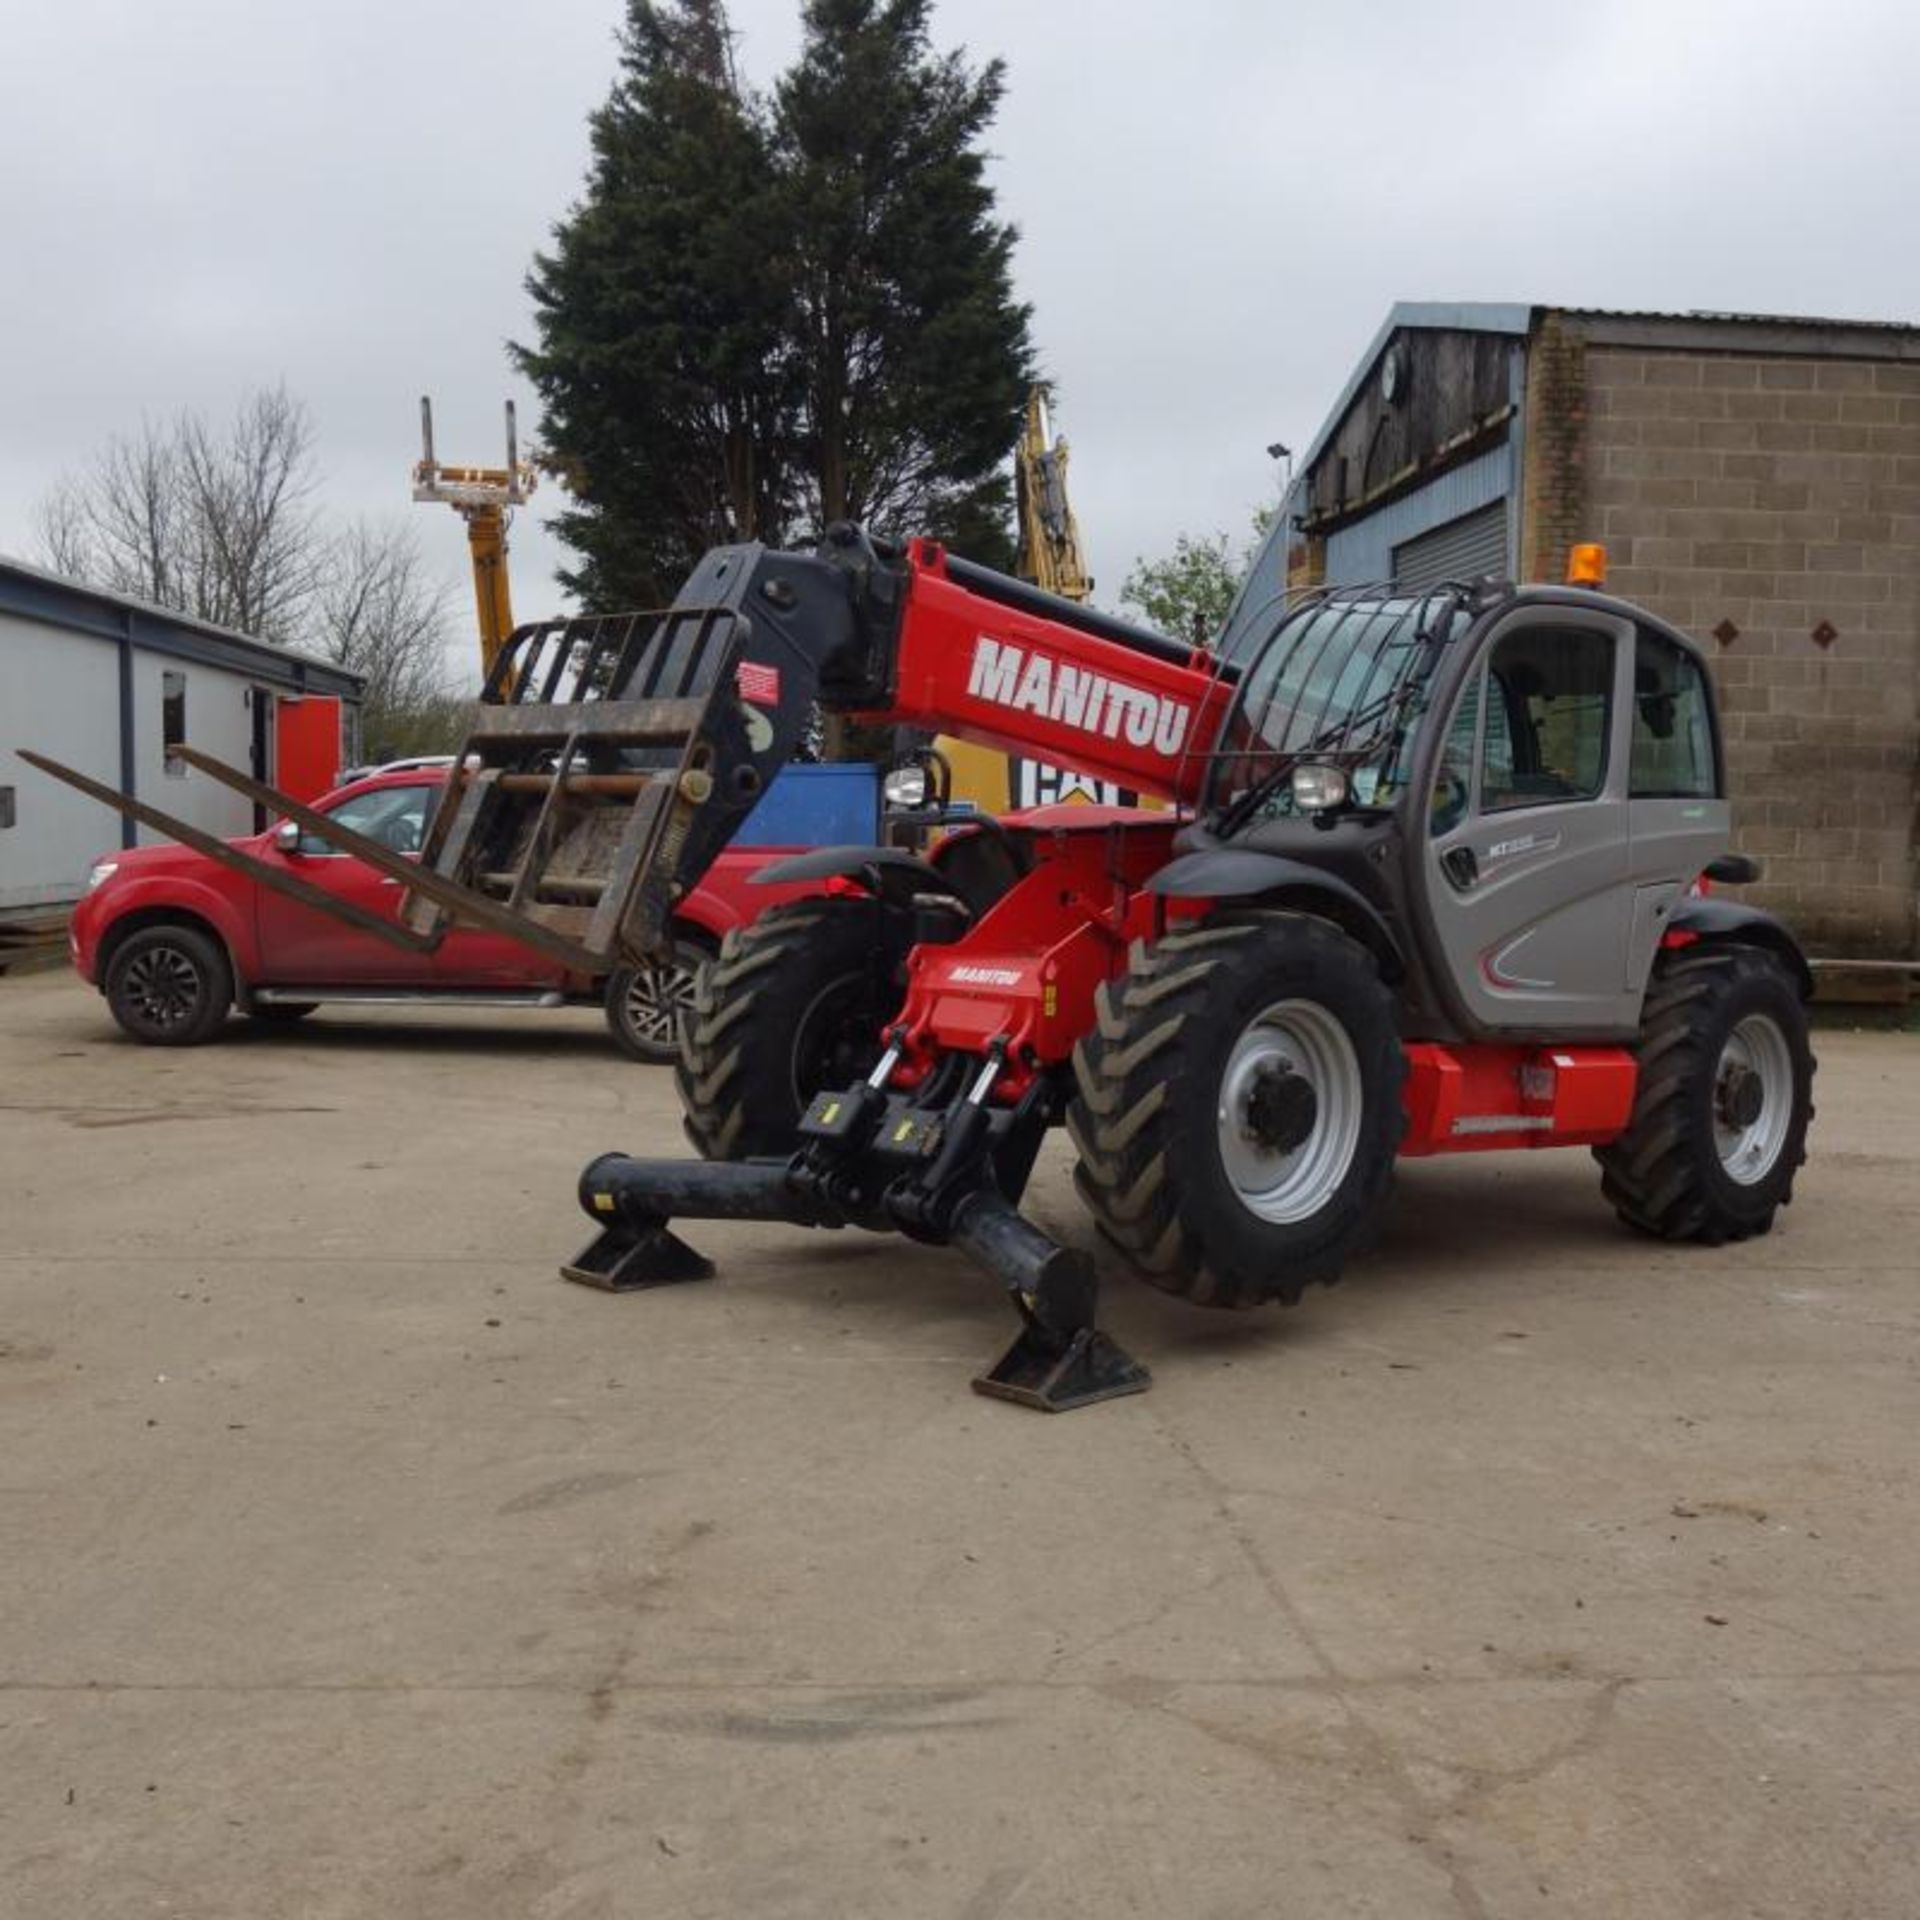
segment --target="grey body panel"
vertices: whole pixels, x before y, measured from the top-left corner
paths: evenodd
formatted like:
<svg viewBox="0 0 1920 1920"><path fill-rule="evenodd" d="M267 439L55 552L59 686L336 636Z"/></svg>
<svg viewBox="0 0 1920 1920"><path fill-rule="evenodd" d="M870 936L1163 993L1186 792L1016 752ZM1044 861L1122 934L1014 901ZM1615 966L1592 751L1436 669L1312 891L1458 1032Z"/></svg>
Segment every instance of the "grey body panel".
<svg viewBox="0 0 1920 1920"><path fill-rule="evenodd" d="M1633 799L1628 806L1630 848L1636 888L1635 911L1627 958L1627 986L1637 995L1644 989L1661 938L1671 922L1673 912L1709 861L1726 849L1731 833L1731 806L1723 797L1684 799Z"/></svg>

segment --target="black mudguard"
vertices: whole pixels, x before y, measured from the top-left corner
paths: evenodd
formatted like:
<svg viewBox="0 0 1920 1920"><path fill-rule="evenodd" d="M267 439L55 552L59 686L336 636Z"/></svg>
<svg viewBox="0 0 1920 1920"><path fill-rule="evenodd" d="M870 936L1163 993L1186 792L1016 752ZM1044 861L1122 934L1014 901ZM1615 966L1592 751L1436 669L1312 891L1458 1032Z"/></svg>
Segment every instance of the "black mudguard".
<svg viewBox="0 0 1920 1920"><path fill-rule="evenodd" d="M1758 946L1778 954L1793 972L1803 999L1811 999L1814 991L1813 976L1805 956L1793 934L1775 915L1744 903L1714 897L1685 896L1669 916L1666 931L1691 933L1703 941Z"/></svg>
<svg viewBox="0 0 1920 1920"><path fill-rule="evenodd" d="M1322 901L1328 918L1366 945L1380 963L1382 976L1390 981L1403 977L1406 967L1397 940L1378 910L1347 882L1313 865L1284 856L1243 848L1210 848L1182 854L1148 880L1149 891L1162 896L1224 900L1275 897L1285 905L1309 905Z"/></svg>
<svg viewBox="0 0 1920 1920"><path fill-rule="evenodd" d="M952 896L955 889L931 863L902 849L860 845L839 845L814 849L774 861L750 875L750 884L763 885L821 882L837 878L855 880L888 904L910 904L915 895L930 893Z"/></svg>

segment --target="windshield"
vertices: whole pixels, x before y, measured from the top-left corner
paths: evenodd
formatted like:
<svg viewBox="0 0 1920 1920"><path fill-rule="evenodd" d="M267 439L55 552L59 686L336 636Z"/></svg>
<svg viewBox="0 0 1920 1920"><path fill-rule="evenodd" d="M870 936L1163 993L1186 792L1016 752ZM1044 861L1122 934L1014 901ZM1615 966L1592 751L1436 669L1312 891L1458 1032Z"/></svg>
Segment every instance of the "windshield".
<svg viewBox="0 0 1920 1920"><path fill-rule="evenodd" d="M1418 596L1392 596L1375 587L1319 594L1288 611L1268 633L1238 648L1239 688L1215 755L1209 790L1210 804L1242 812L1285 813L1292 809L1287 777L1303 759L1346 769L1354 802L1362 807L1389 806L1397 795L1405 753L1434 659L1464 621L1463 595L1449 588Z"/></svg>

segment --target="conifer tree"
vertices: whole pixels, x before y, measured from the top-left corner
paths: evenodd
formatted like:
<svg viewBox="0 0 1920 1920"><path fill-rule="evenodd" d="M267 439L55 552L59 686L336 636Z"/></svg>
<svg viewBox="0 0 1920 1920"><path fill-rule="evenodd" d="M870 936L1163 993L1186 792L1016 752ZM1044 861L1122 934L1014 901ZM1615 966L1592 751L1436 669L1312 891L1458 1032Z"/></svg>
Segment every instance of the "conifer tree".
<svg viewBox="0 0 1920 1920"><path fill-rule="evenodd" d="M586 194L556 228L553 249L538 256L528 284L535 304L539 343L512 351L544 400L544 441L575 502L556 525L581 562L563 577L589 607L664 605L699 552L729 540L784 538L794 496L787 444L793 402L786 350L791 294L766 267L775 249L772 158L765 123L737 82L722 0L631 0L612 96L591 118L592 162Z"/></svg>
<svg viewBox="0 0 1920 1920"><path fill-rule="evenodd" d="M1005 88L1002 62L971 71L960 53L935 54L929 43L930 0L807 0L801 56L776 90L775 147L791 236L807 502L817 522L855 519L886 533L937 533L984 561L1011 563L1011 490L1005 465L1034 375L1027 308L1012 296L1013 227L997 222L981 144Z"/></svg>
<svg viewBox="0 0 1920 1920"><path fill-rule="evenodd" d="M926 0L807 0L801 56L765 102L739 84L723 0L630 0L616 87L592 121L593 163L587 187L530 276L539 342L513 351L545 401L544 440L576 503L557 528L582 558L567 580L590 606L662 604L707 546L732 539L802 542L836 519L857 518L883 533L931 533L993 564L1011 561L1011 490L1005 471L1032 372L1027 310L1011 292L1012 228L996 220L981 144L1005 84L999 62L972 72L961 55L932 52Z"/></svg>

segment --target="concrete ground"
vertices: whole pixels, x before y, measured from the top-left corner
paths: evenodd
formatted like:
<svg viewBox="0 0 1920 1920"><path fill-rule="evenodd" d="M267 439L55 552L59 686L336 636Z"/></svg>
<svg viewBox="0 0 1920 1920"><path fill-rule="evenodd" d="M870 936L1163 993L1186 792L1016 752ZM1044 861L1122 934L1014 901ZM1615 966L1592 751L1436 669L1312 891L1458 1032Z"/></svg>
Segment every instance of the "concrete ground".
<svg viewBox="0 0 1920 1920"><path fill-rule="evenodd" d="M1826 1033L1813 1164L1772 1238L1726 1252L1665 1250L1615 1226L1584 1153L1410 1166L1380 1252L1297 1312L1215 1318L1116 1283L1109 1324L1157 1373L1151 1394L1056 1420L972 1396L966 1380L1009 1336L1006 1309L956 1255L774 1228L690 1227L721 1280L623 1300L554 1280L587 1231L572 1196L581 1163L602 1148L678 1150L670 1078L614 1057L589 1016L343 1017L173 1054L121 1042L90 991L52 974L0 983L0 1904L6 1916L605 1920L635 1916L1383 1916L1909 1916L1920 1910L1920 1578L1915 1330L1920 1326L1920 1038ZM1064 1235L1086 1233L1056 1153L1034 1210Z"/></svg>

